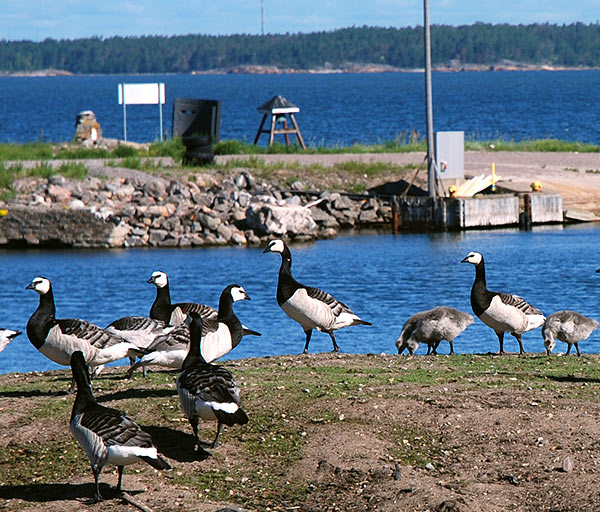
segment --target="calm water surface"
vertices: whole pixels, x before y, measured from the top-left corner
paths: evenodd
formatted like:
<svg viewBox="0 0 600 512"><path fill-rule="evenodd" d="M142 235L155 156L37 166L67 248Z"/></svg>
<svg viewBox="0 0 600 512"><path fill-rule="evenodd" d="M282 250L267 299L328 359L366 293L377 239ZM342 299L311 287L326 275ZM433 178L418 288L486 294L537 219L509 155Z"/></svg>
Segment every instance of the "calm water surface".
<svg viewBox="0 0 600 512"><path fill-rule="evenodd" d="M545 227L522 233L515 229L437 234L382 235L362 234L291 247L294 275L300 282L322 288L344 301L363 318L373 322L374 327L358 326L339 330L336 337L343 353L395 353L395 341L405 320L415 312L444 304L470 312L469 293L474 277L474 267L459 262L471 250L481 251L486 258L489 289L517 293L548 314L561 309L573 309L600 320L599 301L600 275L594 272L600 265L600 226L583 225L572 227ZM155 288L146 282L153 270L162 269L170 275L172 301L197 301L216 306L221 290L229 283L243 285L253 300L235 304L236 313L243 323L263 333L262 337L246 337L227 357L234 358L301 353L305 336L299 325L287 317L277 305L275 296L280 256L273 254L262 254L262 248L228 248L68 251L0 251L0 261L5 270L3 281L3 307L0 311L0 325L25 331L27 320L38 304L38 294L25 288L36 275L47 276L53 283L58 316L83 318L103 326L124 315L147 315L155 294ZM0 353L0 373L61 368L35 350L24 333ZM454 342L457 353L475 353L497 351L498 345L494 332L478 320ZM328 335L315 331L310 346L311 352L330 351L332 345ZM523 335L526 351L543 351L541 329ZM583 352L600 352L600 333L596 332L581 347ZM510 351L519 350L516 341L507 334L505 348ZM556 351L564 351L567 346L559 341ZM444 354L448 349L445 342L440 351ZM417 353L424 353L426 348L422 345Z"/></svg>
<svg viewBox="0 0 600 512"><path fill-rule="evenodd" d="M348 74L240 75L168 75L40 77L0 77L0 142L23 142L40 140L59 141L71 140L75 132L75 118L78 112L88 109L94 110L106 138L123 138L123 109L117 102L117 84L122 83L164 82L166 89L166 103L163 108L164 130L170 136L173 99L177 97L222 100L221 138L253 142L261 117L256 108L275 95L282 95L302 108L297 117L304 139L310 144L327 146L375 143L392 140L414 130L425 135L424 82L423 73ZM468 140L489 140L498 138L513 140L554 138L598 144L600 137L600 70L584 71L558 71L433 73L434 130L462 130ZM160 139L158 105L134 105L127 108L128 137L132 141L146 142Z"/></svg>

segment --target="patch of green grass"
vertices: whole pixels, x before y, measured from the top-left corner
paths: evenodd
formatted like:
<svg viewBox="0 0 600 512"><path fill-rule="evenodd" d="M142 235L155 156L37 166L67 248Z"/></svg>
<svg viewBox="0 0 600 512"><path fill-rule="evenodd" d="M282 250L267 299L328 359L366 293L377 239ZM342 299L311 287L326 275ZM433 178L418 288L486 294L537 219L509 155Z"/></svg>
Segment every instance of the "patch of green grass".
<svg viewBox="0 0 600 512"><path fill-rule="evenodd" d="M55 173L65 176L66 178L77 179L81 179L85 178L88 174L88 170L84 163L78 162L70 162L68 163L63 163L56 169Z"/></svg>
<svg viewBox="0 0 600 512"><path fill-rule="evenodd" d="M40 442L32 442L25 445L11 444L0 449L0 486L40 483L54 483L58 481L67 479L74 474L80 474L89 468L89 463L85 454L65 427L65 435L57 439L47 439Z"/></svg>

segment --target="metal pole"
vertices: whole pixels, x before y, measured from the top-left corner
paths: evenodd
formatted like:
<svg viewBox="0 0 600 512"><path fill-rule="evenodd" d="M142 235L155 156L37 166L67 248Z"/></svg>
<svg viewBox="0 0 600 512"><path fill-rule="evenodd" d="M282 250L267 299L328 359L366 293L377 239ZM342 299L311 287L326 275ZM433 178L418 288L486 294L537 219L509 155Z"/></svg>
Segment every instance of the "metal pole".
<svg viewBox="0 0 600 512"><path fill-rule="evenodd" d="M424 0L424 42L425 78L426 100L427 147L428 177L428 190L429 196L434 198L437 196L436 191L436 170L435 159L433 150L434 146L433 131L433 115L432 96L431 73L431 44L429 14L429 0Z"/></svg>

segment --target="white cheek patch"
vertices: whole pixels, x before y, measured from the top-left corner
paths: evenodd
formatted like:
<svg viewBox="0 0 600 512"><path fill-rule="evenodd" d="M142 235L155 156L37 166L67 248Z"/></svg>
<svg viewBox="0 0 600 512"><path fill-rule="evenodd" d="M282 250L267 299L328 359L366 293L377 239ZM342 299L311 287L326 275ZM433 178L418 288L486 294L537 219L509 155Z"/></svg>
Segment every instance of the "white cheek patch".
<svg viewBox="0 0 600 512"><path fill-rule="evenodd" d="M43 295L49 292L50 288L50 281L45 278L37 277L33 280L34 286L34 290L40 294Z"/></svg>
<svg viewBox="0 0 600 512"><path fill-rule="evenodd" d="M270 250L271 252L275 252L282 253L284 250L284 244L282 240L275 240L271 242L270 246Z"/></svg>
<svg viewBox="0 0 600 512"><path fill-rule="evenodd" d="M157 287L163 288L168 284L168 280L167 275L163 272L157 271L152 274L153 282Z"/></svg>
<svg viewBox="0 0 600 512"><path fill-rule="evenodd" d="M231 295L234 302L237 301L244 300L248 297L243 287L236 287L231 289Z"/></svg>

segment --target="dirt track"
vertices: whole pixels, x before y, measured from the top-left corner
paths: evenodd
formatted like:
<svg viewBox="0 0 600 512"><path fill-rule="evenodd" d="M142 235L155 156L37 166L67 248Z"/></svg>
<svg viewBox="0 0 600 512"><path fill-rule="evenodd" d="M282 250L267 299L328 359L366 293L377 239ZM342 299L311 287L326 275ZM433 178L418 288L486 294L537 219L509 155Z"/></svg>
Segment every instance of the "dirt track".
<svg viewBox="0 0 600 512"><path fill-rule="evenodd" d="M496 164L496 172L502 179L499 185L514 191L528 191L532 181L540 181L542 185L542 192L562 194L564 210L573 209L586 210L600 215L600 157L599 153L537 152L506 152L466 151L465 156L465 175L469 177L491 173L492 162ZM378 154L347 154L313 155L287 154L261 155L259 158L269 163L282 162L287 164L298 163L305 165L318 164L325 167L332 166L336 163L351 160L368 163L375 162L388 162L395 165L423 164L425 153L380 153ZM219 156L216 161L223 162L232 159L239 159L239 156Z"/></svg>

